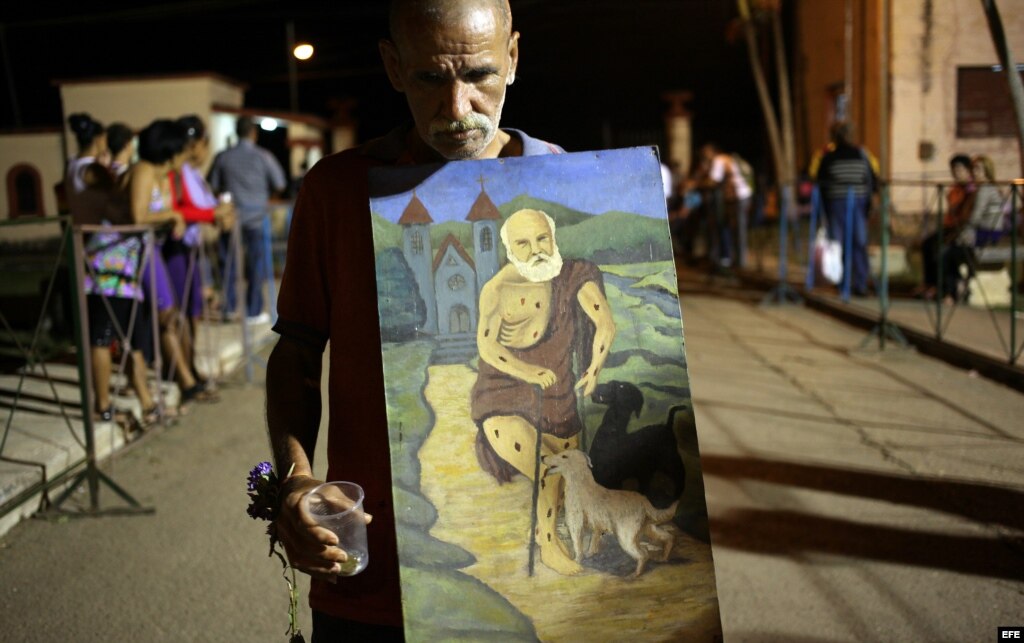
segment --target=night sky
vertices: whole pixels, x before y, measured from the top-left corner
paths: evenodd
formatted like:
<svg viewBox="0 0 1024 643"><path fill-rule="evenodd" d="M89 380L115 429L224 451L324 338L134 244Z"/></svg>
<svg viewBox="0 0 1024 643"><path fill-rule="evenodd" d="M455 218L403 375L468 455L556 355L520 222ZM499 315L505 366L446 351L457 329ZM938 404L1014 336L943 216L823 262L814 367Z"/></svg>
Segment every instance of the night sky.
<svg viewBox="0 0 1024 643"><path fill-rule="evenodd" d="M293 19L297 40L313 42L317 50L314 60L299 63L299 110L329 117L333 102L354 99L361 140L378 135L408 116L404 100L388 86L377 52L376 40L386 32L386 3L382 0L336 0L332 2L257 0L210 0L201 2L108 2L82 5L79 11L57 2L4 3L0 19L5 25L6 43L22 126L56 126L61 117L56 79L180 72L213 71L248 84L246 107L287 110L289 102L285 24ZM743 43L727 43L726 30L736 11L733 0L512 0L515 28L521 32L521 57L516 83L510 91L502 122L560 144L570 151L662 143L665 91L692 90L696 142L715 140L757 162L764 158L763 126ZM15 127L8 74L4 70L0 104L0 128Z"/></svg>

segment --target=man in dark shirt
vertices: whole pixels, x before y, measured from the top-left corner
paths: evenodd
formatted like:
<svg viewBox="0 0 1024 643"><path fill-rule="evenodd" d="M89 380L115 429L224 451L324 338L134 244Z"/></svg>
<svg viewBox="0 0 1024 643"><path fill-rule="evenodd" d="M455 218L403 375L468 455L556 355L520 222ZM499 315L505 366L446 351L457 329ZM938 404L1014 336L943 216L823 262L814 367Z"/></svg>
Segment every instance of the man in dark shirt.
<svg viewBox="0 0 1024 643"><path fill-rule="evenodd" d="M401 640L403 634L388 441L367 175L370 167L561 152L558 147L498 126L506 90L513 82L518 58L518 33L511 29L511 13L506 0L395 0L390 11L391 38L380 42L380 50L391 85L406 96L414 122L359 148L326 157L307 172L295 206L275 328L281 337L269 360L267 372L267 421L278 472L292 472L285 482L277 529L293 565L312 575L313 640ZM371 563L363 573L347 579L337 576L346 557L333 533L317 526L299 506L303 495L321 482L313 476L312 456L320 428L322 352L331 341L327 480L352 480L365 487L367 511L374 516L368 530Z"/></svg>
<svg viewBox="0 0 1024 643"><path fill-rule="evenodd" d="M852 274L843 278L850 278L852 292L860 297L867 294L869 267L867 252L867 228L868 206L871 195L877 188L877 176L870 157L862 148L853 144L850 139L851 129L848 123L836 123L832 129L832 147L822 158L816 176L828 220L830 237L840 242L844 250L844 264L847 264L845 239L847 227L847 217L851 217L850 226L852 233L851 247L852 253L850 264Z"/></svg>

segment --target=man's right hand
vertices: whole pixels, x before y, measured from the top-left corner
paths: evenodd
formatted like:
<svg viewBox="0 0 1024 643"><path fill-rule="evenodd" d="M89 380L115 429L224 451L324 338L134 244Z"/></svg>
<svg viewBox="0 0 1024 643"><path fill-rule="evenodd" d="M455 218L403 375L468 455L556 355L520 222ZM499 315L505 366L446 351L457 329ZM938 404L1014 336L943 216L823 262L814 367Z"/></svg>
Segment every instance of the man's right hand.
<svg viewBox="0 0 1024 643"><path fill-rule="evenodd" d="M537 385L543 389L547 389L557 381L557 376L552 370L541 367L528 367L531 369L526 379L529 383Z"/></svg>
<svg viewBox="0 0 1024 643"><path fill-rule="evenodd" d="M283 485L281 491L282 499L276 522L277 536L284 546L290 562L293 567L315 578L335 583L338 574L341 570L341 563L348 560L347 552L338 547L338 537L331 531L318 525L305 509L302 502L304 495L323 482L308 476L299 475L290 477ZM372 520L371 514L365 514L367 524Z"/></svg>

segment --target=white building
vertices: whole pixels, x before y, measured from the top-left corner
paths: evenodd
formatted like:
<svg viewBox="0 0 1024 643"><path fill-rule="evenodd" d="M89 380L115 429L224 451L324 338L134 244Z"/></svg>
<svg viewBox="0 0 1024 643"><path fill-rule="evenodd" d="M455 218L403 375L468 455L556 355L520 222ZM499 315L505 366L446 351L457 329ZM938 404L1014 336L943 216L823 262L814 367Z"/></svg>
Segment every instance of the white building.
<svg viewBox="0 0 1024 643"><path fill-rule="evenodd" d="M0 133L0 219L22 216L43 216L59 214L55 186L61 182L66 161L77 152L75 141L66 121L68 115L83 111L105 125L121 122L138 131L157 118L174 118L195 113L207 123L213 153L235 143L235 122L239 116L253 116L267 129L282 127L286 129L290 176L300 176L303 166L311 167L325 152L326 121L316 116L244 107L245 85L212 73L195 73L141 77L99 78L57 81L63 108L63 128L20 130Z"/></svg>

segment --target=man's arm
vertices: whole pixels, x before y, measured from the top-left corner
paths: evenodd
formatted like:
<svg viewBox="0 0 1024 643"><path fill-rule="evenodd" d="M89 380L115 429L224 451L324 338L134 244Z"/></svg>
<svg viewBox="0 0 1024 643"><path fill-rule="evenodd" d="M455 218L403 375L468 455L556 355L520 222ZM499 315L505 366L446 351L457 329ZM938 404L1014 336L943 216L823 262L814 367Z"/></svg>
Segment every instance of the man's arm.
<svg viewBox="0 0 1024 643"><path fill-rule="evenodd" d="M480 358L498 370L518 379L546 388L555 383L556 377L553 371L523 361L514 356L507 348L498 342L501 325L500 306L500 298L494 287L499 278L495 278L485 285L480 294L480 322L477 332L477 342Z"/></svg>
<svg viewBox="0 0 1024 643"><path fill-rule="evenodd" d="M596 328L592 348L591 362L575 386L577 390L582 389L583 396L589 396L596 386L599 373L610 351L612 342L616 333L616 328L610 307L605 297L595 282L589 281L582 286L577 295L577 300L587 316L592 320Z"/></svg>
<svg viewBox="0 0 1024 643"><path fill-rule="evenodd" d="M312 462L320 421L322 403L320 390L322 354L312 347L282 335L268 359L266 375L266 409L269 439L279 475L284 476L291 470L291 475L282 483L281 504L276 522L277 536L284 545L292 566L313 576L328 578L340 571L340 563L348 559L345 552L337 547L338 539L334 533L317 525L299 506L303 495L322 482L312 476Z"/></svg>
<svg viewBox="0 0 1024 643"><path fill-rule="evenodd" d="M286 178L283 169L277 159L268 151L264 151L263 157L267 171L267 178L274 191L279 193L283 191L287 186Z"/></svg>

